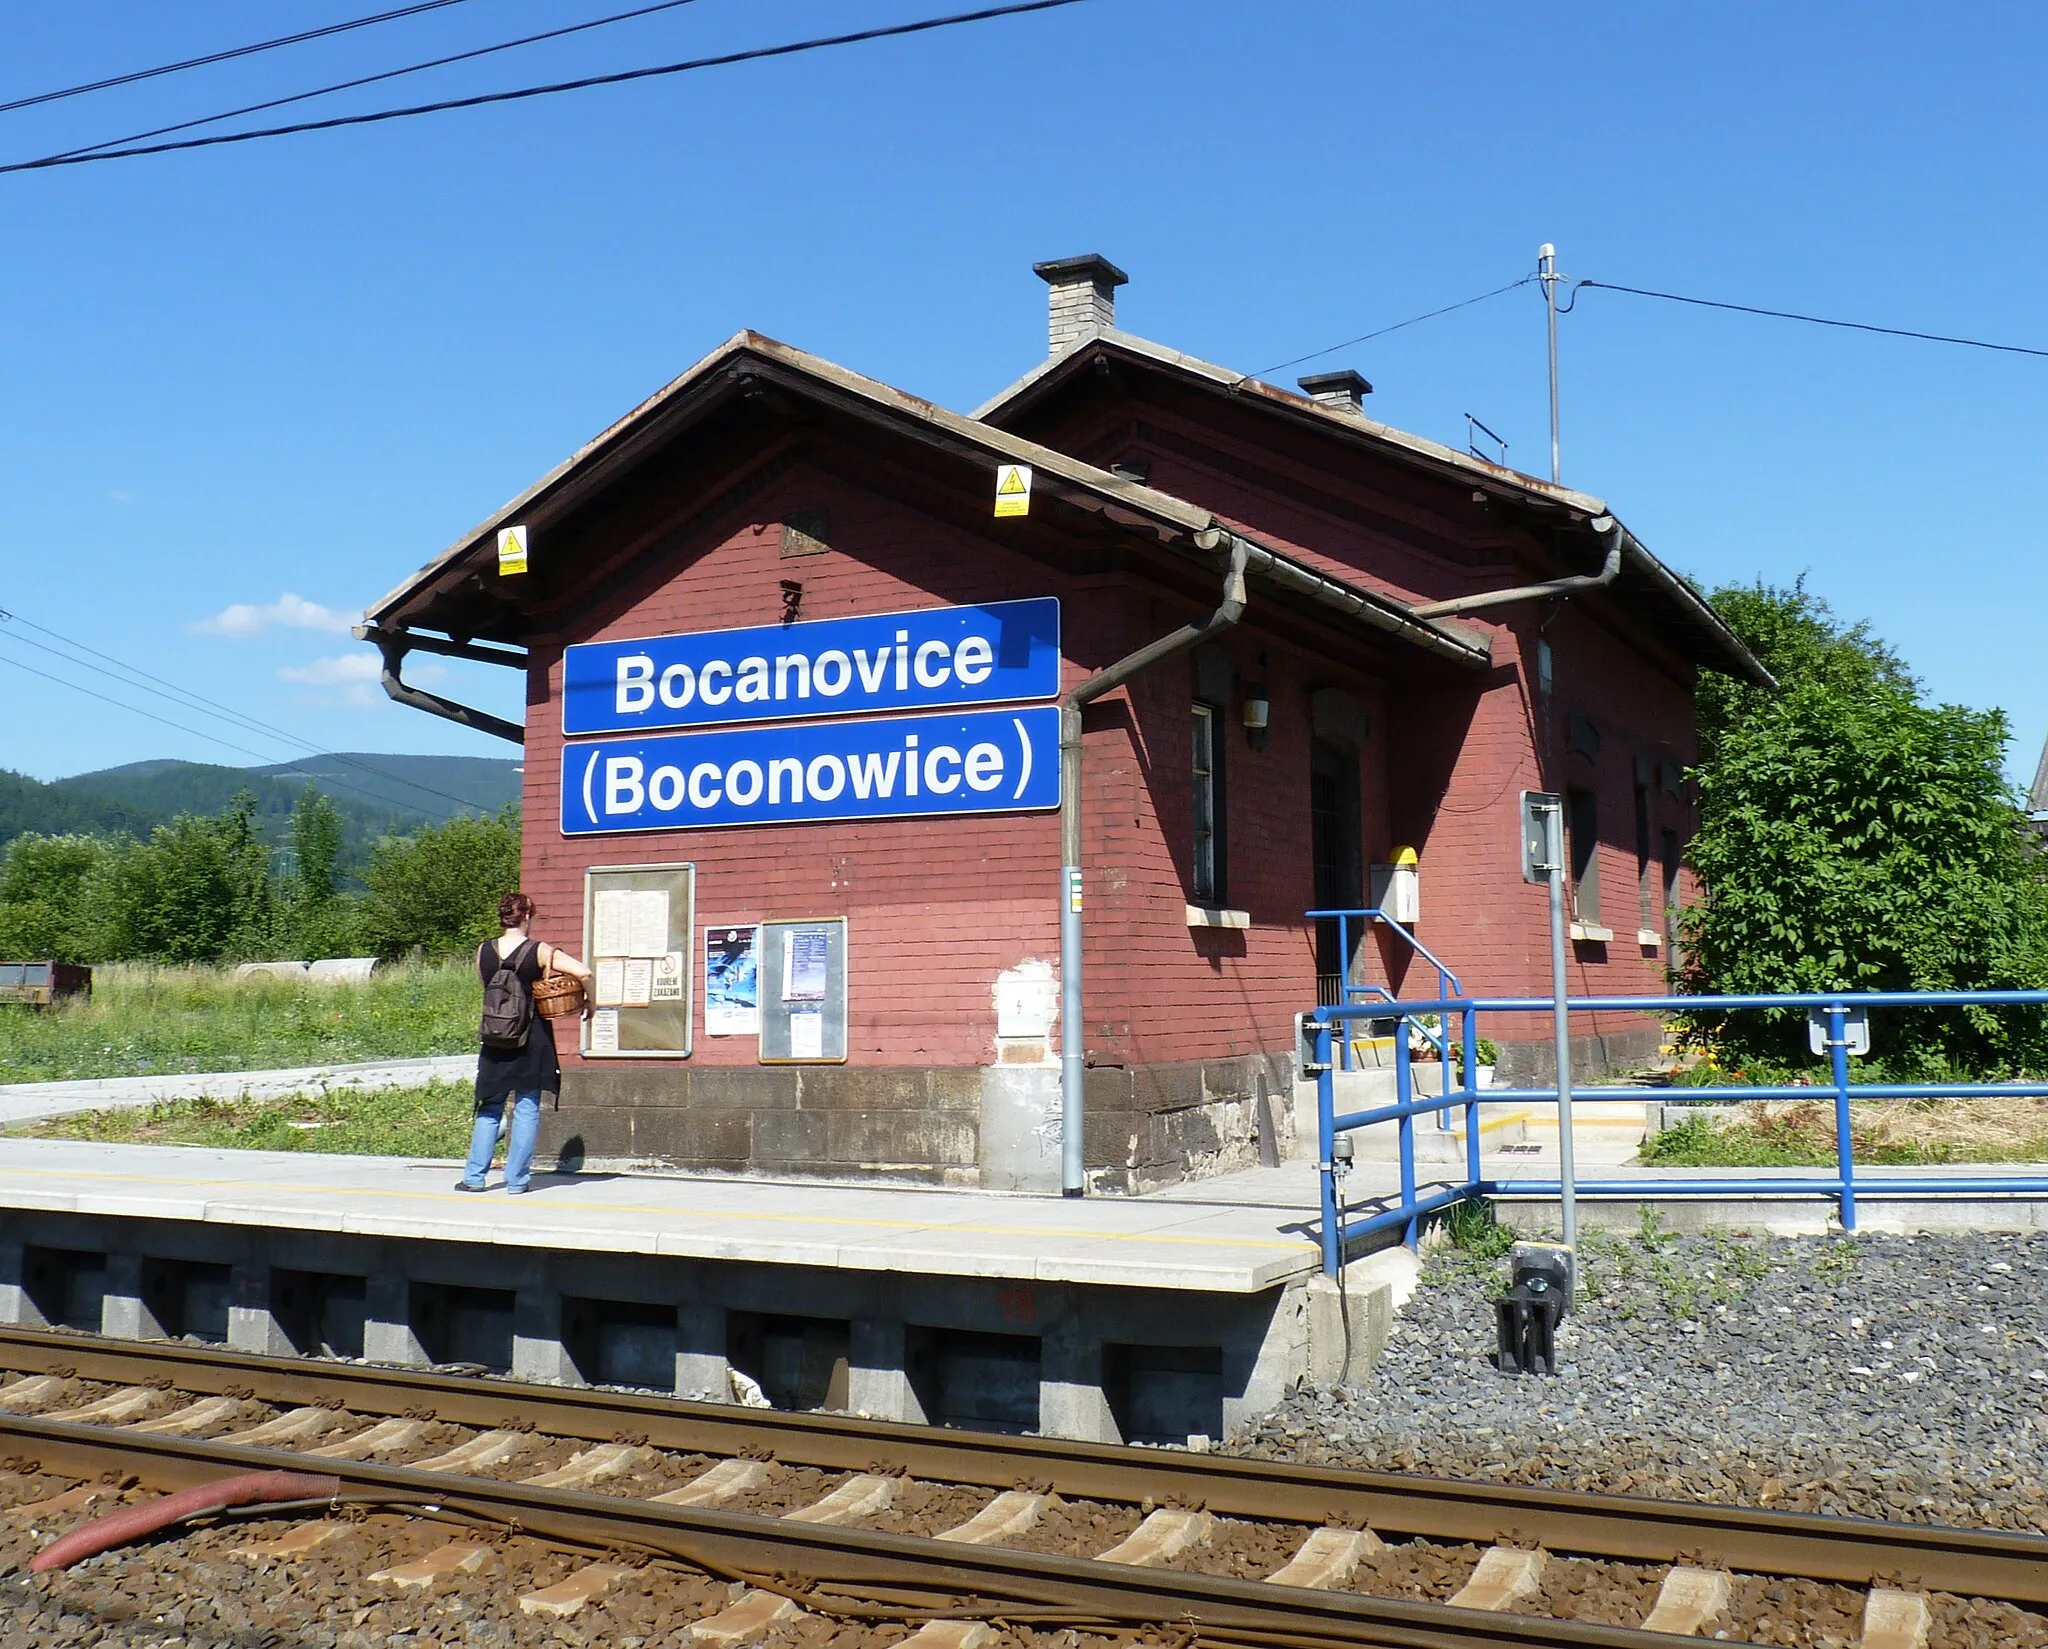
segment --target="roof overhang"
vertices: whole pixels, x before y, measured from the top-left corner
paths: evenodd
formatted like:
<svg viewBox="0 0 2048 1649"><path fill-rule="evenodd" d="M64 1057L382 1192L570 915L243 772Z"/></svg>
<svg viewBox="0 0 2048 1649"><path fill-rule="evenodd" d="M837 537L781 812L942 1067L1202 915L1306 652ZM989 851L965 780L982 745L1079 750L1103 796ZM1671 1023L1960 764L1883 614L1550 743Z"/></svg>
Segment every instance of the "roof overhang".
<svg viewBox="0 0 2048 1649"><path fill-rule="evenodd" d="M989 469L1013 461L1033 468L1033 498L1051 497L1140 537L1148 546L1213 567L1224 558L1196 540L1231 530L1204 509L908 394L756 333L738 333L520 493L366 611L366 626L386 633L439 629L464 642L488 629L464 630L462 591L492 587L499 529L517 523L528 527L535 554L544 554L549 527L587 506L721 405L767 386ZM1486 636L1453 623L1417 618L1400 602L1318 572L1271 546L1250 540L1250 575L1293 600L1309 602L1346 626L1424 653L1454 667L1480 671L1491 663ZM494 639L517 640L500 628Z"/></svg>
<svg viewBox="0 0 2048 1649"><path fill-rule="evenodd" d="M1044 361L975 411L973 418L1000 425L1016 421L1104 363L1162 374L1178 382L1260 407L1276 417L1357 444L1379 456L1484 494L1493 504L1566 535L1584 534L1589 559L1597 565L1606 543L1590 524L1602 517L1619 520L1606 500L1525 474L1200 359L1118 329L1104 328L1074 348ZM1632 533L1625 533L1622 570L1613 587L1619 598L1648 601L1683 642L1694 663L1758 685L1774 685L1773 678L1694 587L1649 552Z"/></svg>

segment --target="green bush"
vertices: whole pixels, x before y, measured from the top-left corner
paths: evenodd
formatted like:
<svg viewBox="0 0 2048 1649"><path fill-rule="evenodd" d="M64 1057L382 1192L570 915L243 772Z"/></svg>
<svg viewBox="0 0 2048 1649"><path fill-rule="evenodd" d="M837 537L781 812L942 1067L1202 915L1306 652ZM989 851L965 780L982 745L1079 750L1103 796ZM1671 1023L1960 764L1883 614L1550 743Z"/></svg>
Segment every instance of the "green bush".
<svg viewBox="0 0 2048 1649"><path fill-rule="evenodd" d="M495 910L499 897L519 886L520 862L519 820L515 808L494 817L464 816L380 843L365 874L366 892L361 904L360 929L366 947L382 955L395 955L417 947L433 954L470 951L500 931Z"/></svg>

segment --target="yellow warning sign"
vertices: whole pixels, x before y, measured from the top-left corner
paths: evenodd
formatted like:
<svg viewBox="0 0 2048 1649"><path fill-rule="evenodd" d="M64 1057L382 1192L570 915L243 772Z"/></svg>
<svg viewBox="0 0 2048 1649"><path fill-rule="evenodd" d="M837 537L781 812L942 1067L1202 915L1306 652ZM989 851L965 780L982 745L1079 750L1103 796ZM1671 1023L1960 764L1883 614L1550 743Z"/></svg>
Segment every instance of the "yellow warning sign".
<svg viewBox="0 0 2048 1649"><path fill-rule="evenodd" d="M1032 475L1031 467L1020 465L1005 465L998 468L994 507L994 515L999 518L1028 516L1029 512Z"/></svg>
<svg viewBox="0 0 2048 1649"><path fill-rule="evenodd" d="M524 524L500 529L497 541L498 569L501 576L527 573L528 567L527 528Z"/></svg>

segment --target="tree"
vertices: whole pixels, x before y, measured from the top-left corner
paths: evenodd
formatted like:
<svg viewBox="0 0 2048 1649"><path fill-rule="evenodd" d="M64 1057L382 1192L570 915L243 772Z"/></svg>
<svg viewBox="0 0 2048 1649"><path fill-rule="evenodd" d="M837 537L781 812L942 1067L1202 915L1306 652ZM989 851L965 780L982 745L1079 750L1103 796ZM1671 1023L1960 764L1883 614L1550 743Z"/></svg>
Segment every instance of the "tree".
<svg viewBox="0 0 2048 1649"><path fill-rule="evenodd" d="M111 850L105 840L87 835L29 835L17 836L0 856L0 958L90 961L90 944L85 917L84 890L92 875Z"/></svg>
<svg viewBox="0 0 2048 1649"><path fill-rule="evenodd" d="M1689 854L1705 895L1685 916L1685 990L1737 993L2033 988L2048 984L2048 883L2026 837L2023 812L2001 769L2008 729L2002 713L1926 703L1896 656L1861 625L1845 627L1800 584L1787 591L1759 584L1715 593L1714 606L1780 679L1776 691L1718 682L1701 695L1700 829ZM1884 1015L1880 1053L1894 1066L1994 1070L2043 1059L2048 1044L2036 1011ZM1804 1014L1734 1015L1716 1029L1723 1048L1740 1059L1805 1060Z"/></svg>
<svg viewBox="0 0 2048 1649"><path fill-rule="evenodd" d="M213 818L184 815L154 829L148 842L114 848L100 862L82 890L91 945L96 959L142 959L173 963L210 962L275 953L277 912L266 847L253 829L254 798L244 792L226 812Z"/></svg>
<svg viewBox="0 0 2048 1649"><path fill-rule="evenodd" d="M283 895L283 923L292 953L308 961L347 952L352 939L353 913L339 890L339 863L344 831L342 816L330 798L309 784L301 793L291 815L289 831L296 866Z"/></svg>
<svg viewBox="0 0 2048 1649"><path fill-rule="evenodd" d="M417 947L442 954L471 949L498 932L496 908L500 895L518 888L520 865L519 813L510 805L495 817L463 816L378 843L364 877L366 888L360 919L365 944L382 955L393 955Z"/></svg>

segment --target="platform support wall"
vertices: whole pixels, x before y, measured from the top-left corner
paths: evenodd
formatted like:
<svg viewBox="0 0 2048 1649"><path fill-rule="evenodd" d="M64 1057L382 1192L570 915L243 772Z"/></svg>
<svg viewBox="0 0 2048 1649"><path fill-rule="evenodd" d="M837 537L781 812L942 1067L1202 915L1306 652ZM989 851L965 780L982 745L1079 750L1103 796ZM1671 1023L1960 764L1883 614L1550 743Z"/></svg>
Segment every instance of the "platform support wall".
<svg viewBox="0 0 2048 1649"><path fill-rule="evenodd" d="M164 1330L148 1300L144 1280L147 1263L142 1255L131 1252L112 1252L107 1255L100 1332L106 1336L133 1339L164 1338Z"/></svg>
<svg viewBox="0 0 2048 1649"><path fill-rule="evenodd" d="M430 1361L412 1325L411 1306L412 1282L402 1271L379 1271L366 1277L363 1353L367 1362L402 1365L423 1365Z"/></svg>
<svg viewBox="0 0 2048 1649"><path fill-rule="evenodd" d="M854 1412L878 1419L908 1423L924 1423L927 1418L909 1366L909 1330L900 1319L855 1316L850 1323L849 1348L849 1406Z"/></svg>
<svg viewBox="0 0 2048 1649"><path fill-rule="evenodd" d="M727 1310L721 1303L684 1303L677 1307L675 1390L679 1398L719 1402L730 1401Z"/></svg>
<svg viewBox="0 0 2048 1649"><path fill-rule="evenodd" d="M560 1292L553 1287L518 1287L514 1296L511 1376L516 1379L553 1384L584 1384L563 1340L563 1304Z"/></svg>
<svg viewBox="0 0 2048 1649"><path fill-rule="evenodd" d="M297 1350L279 1324L273 1310L272 1290L273 1270L268 1264L235 1264L231 1270L231 1296L228 1325L228 1346L232 1350L272 1356L293 1356Z"/></svg>
<svg viewBox="0 0 2048 1649"><path fill-rule="evenodd" d="M1104 1386L1104 1348L1100 1338L1068 1320L1055 1326L1042 1336L1039 1429L1043 1436L1079 1441L1120 1443L1123 1439Z"/></svg>
<svg viewBox="0 0 2048 1649"><path fill-rule="evenodd" d="M42 1327L47 1326L27 1287L24 1274L25 1245L18 1242L0 1243L0 1323L12 1326Z"/></svg>

